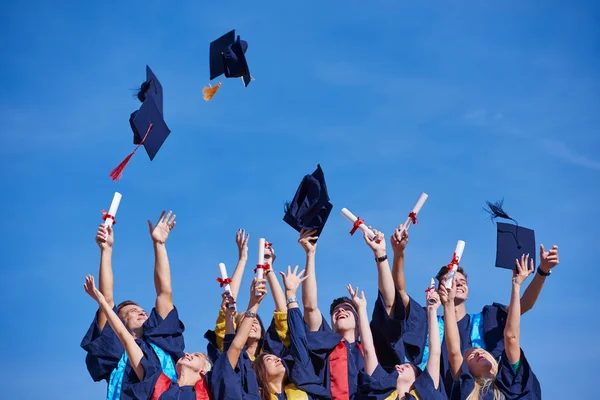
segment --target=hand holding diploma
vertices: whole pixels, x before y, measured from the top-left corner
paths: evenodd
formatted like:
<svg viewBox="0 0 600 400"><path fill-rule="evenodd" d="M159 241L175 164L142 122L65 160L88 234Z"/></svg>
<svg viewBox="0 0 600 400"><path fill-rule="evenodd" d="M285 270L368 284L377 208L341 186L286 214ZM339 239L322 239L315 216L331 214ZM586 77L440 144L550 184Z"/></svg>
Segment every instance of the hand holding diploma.
<svg viewBox="0 0 600 400"><path fill-rule="evenodd" d="M236 308L235 300L233 299L230 286L231 280L228 276L225 264L223 263L218 263L221 277L216 279L224 290L224 294L232 299L230 300L227 307L233 311L237 311Z"/></svg>
<svg viewBox="0 0 600 400"><path fill-rule="evenodd" d="M464 251L465 245L465 241L459 240L456 246L451 263L447 265L448 272L444 284L447 289L450 289L452 286L453 279L457 270Z"/></svg>
<svg viewBox="0 0 600 400"><path fill-rule="evenodd" d="M435 282L433 278L431 278L430 285L425 291L427 293L426 297L428 305L431 305L435 304L439 299L439 295L436 301L436 298L432 295L435 294L437 295L435 288Z"/></svg>
<svg viewBox="0 0 600 400"><path fill-rule="evenodd" d="M343 208L341 211L342 215L350 222L353 224L353 228L350 232L351 236L355 233L358 228L368 236L369 240L373 240L375 238L375 234L365 225L364 221L357 217L351 212L347 208Z"/></svg>
<svg viewBox="0 0 600 400"><path fill-rule="evenodd" d="M104 224L106 226L111 226L116 223L115 219L116 215L122 196L120 193L116 192L115 191L108 214L102 209Z"/></svg>
<svg viewBox="0 0 600 400"><path fill-rule="evenodd" d="M264 255L265 255L266 242L264 238L259 238L258 254L258 258L257 265L255 270L256 276L257 281L264 281L265 270L269 269L270 265L265 263L265 259ZM260 296L258 292L256 292L256 296Z"/></svg>

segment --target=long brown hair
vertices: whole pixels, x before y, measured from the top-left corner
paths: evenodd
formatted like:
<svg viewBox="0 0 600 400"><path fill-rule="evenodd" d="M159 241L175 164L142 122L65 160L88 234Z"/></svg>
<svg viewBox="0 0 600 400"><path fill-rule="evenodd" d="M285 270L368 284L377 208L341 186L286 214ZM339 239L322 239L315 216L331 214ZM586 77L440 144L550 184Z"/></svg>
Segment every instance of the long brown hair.
<svg viewBox="0 0 600 400"><path fill-rule="evenodd" d="M261 400L271 400L271 394L268 387L268 379L266 370L265 365L265 357L274 355L267 353L262 353L258 355L252 363L252 368L255 374L258 383L260 396ZM287 383L288 380L287 375L283 383Z"/></svg>

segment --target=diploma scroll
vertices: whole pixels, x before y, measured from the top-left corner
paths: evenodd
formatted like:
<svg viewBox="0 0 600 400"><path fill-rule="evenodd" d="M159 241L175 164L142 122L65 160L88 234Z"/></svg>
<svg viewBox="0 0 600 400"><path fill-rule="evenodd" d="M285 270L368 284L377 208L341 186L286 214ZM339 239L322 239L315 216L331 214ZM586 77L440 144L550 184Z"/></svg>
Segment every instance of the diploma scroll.
<svg viewBox="0 0 600 400"><path fill-rule="evenodd" d="M256 270L256 277L259 281L260 280L264 279L264 271L269 267L265 264L264 257L265 245L265 241L264 237L259 239L258 258ZM260 295L258 291L255 291L255 295Z"/></svg>
<svg viewBox="0 0 600 400"><path fill-rule="evenodd" d="M420 196L418 200L413 209L407 218L403 226L401 233L401 235L408 230L411 225L417 223L417 216L429 196L423 192Z"/></svg>
<svg viewBox="0 0 600 400"><path fill-rule="evenodd" d="M122 196L119 192L115 192L108 213L103 212L104 216L103 217L105 226L112 226L115 222L115 218Z"/></svg>
<svg viewBox="0 0 600 400"><path fill-rule="evenodd" d="M425 292L429 293L435 291L435 282L433 278L431 278L430 286L425 290ZM427 302L432 305L436 303L436 300L432 298L428 298Z"/></svg>
<svg viewBox="0 0 600 400"><path fill-rule="evenodd" d="M448 271L444 285L449 290L452 286L453 279L457 270L464 251L465 245L465 241L459 240L456 246L451 263L447 265Z"/></svg>
<svg viewBox="0 0 600 400"><path fill-rule="evenodd" d="M357 229L359 229L367 234L368 238L372 241L375 237L375 234L363 223L365 222L361 220L346 208L342 208L341 212L344 217L355 226L350 233L352 236Z"/></svg>
<svg viewBox="0 0 600 400"><path fill-rule="evenodd" d="M221 277L217 279L217 280L223 288L225 293L228 293L231 297L232 295L230 284L231 280L228 276L225 264L224 263L220 263L218 264L219 268ZM233 311L237 311L235 302L228 305L228 308Z"/></svg>

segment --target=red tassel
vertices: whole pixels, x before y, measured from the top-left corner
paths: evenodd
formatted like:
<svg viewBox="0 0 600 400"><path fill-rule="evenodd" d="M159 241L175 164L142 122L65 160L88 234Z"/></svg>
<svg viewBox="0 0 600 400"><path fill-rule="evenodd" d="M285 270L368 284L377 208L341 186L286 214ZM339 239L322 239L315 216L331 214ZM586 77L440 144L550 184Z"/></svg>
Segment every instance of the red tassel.
<svg viewBox="0 0 600 400"><path fill-rule="evenodd" d="M111 171L109 175L114 182L115 182L121 178L124 169L132 157L138 149L144 142L148 135L151 129L153 124L150 123L146 133L142 140L132 152L115 168Z"/></svg>

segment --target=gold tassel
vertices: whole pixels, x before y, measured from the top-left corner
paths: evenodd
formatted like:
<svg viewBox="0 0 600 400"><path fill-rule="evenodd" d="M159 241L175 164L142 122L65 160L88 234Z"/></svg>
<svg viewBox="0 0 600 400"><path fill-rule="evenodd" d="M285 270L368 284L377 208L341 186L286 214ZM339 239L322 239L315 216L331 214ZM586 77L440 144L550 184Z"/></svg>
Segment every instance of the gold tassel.
<svg viewBox="0 0 600 400"><path fill-rule="evenodd" d="M202 92L203 94L204 100L207 101L211 100L213 96L214 96L221 86L222 82L219 82L215 87L211 86L203 88Z"/></svg>

